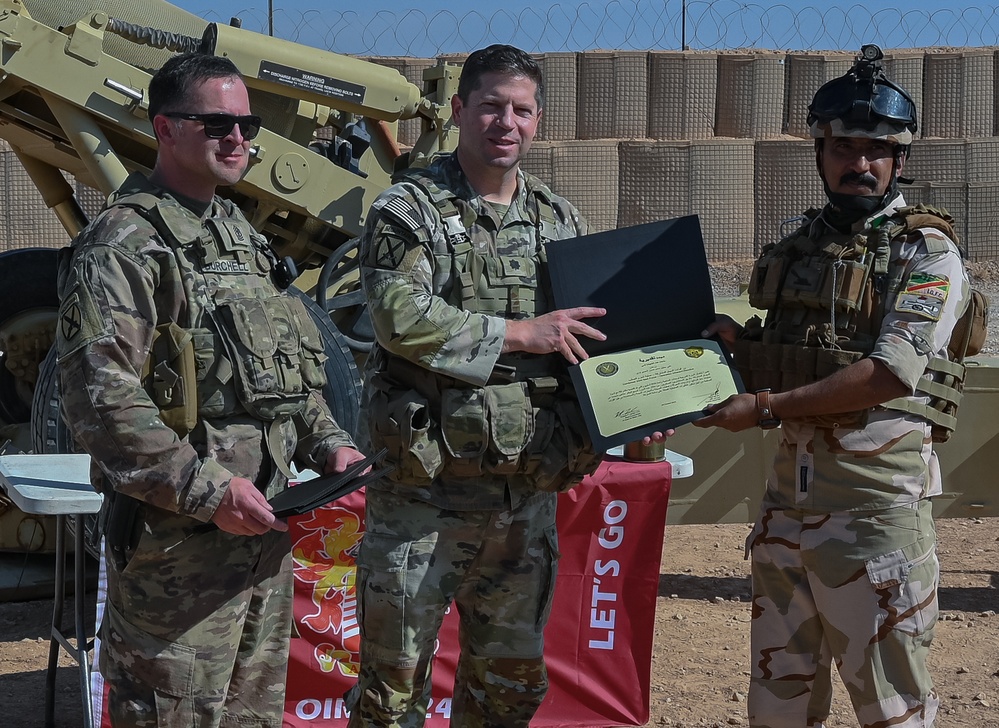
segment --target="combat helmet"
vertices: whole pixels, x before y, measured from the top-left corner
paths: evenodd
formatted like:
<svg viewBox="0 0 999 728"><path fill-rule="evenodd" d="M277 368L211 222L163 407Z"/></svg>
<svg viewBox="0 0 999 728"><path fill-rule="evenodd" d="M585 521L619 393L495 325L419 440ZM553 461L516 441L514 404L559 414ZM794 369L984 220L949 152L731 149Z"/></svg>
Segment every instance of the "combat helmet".
<svg viewBox="0 0 999 728"><path fill-rule="evenodd" d="M863 217L884 206L898 194L898 182L912 182L899 176L903 162L908 158L914 134L917 130L916 105L906 91L886 78L882 63L884 55L878 46L869 44L863 46L852 68L844 75L821 86L809 106L807 120L810 134L815 140L816 162L825 192L833 206L828 219L837 226L844 229ZM893 145L893 167L889 185L882 195L852 195L833 192L823 171L822 157L825 139L835 137L857 137L890 141Z"/></svg>
<svg viewBox="0 0 999 728"><path fill-rule="evenodd" d="M818 89L808 109L807 122L810 136L817 139L840 136L850 136L889 140L907 150L918 127L915 103L906 91L885 77L882 61L885 55L877 45L868 44L863 46L853 66L845 75L828 82Z"/></svg>

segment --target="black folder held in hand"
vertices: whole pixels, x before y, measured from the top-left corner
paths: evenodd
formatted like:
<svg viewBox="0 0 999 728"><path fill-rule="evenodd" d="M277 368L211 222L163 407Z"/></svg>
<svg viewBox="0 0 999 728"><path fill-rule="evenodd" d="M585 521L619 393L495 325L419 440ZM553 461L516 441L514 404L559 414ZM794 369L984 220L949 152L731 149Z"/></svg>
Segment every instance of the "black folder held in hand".
<svg viewBox="0 0 999 728"><path fill-rule="evenodd" d="M350 465L342 473L333 473L302 482L281 492L268 501L276 517L283 518L306 513L347 495L393 471L391 467L378 468L374 466L386 456L387 450L383 448L380 452ZM370 466L371 472L362 474Z"/></svg>

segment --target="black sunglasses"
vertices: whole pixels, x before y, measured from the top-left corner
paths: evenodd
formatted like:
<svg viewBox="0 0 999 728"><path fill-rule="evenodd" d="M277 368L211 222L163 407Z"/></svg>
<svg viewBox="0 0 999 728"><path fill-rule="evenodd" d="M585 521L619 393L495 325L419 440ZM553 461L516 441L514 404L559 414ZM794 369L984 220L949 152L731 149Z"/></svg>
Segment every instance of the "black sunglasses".
<svg viewBox="0 0 999 728"><path fill-rule="evenodd" d="M239 116L223 113L203 113L165 112L161 115L168 117L202 122L206 136L215 139L222 139L230 134L234 126L238 124L242 137L247 140L255 139L260 130L262 121L260 116L254 115L245 115Z"/></svg>

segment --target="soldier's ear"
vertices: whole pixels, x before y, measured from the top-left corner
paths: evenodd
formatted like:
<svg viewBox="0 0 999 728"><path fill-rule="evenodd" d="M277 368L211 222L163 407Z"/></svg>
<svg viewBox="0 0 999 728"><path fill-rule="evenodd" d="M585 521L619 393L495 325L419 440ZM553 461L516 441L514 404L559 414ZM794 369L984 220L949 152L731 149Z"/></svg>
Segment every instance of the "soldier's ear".
<svg viewBox="0 0 999 728"><path fill-rule="evenodd" d="M161 114L157 114L152 120L153 132L158 142L162 143L173 138L176 133L176 126L171 119Z"/></svg>

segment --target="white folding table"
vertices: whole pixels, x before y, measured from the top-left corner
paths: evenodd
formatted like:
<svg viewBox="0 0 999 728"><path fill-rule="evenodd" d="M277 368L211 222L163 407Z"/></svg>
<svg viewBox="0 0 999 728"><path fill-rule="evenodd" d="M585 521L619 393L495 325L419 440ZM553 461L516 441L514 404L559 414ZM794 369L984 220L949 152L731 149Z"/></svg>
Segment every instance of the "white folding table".
<svg viewBox="0 0 999 728"><path fill-rule="evenodd" d="M93 646L93 640L88 638L85 622L85 583L86 555L84 543L84 516L99 512L103 498L92 487L89 480L90 456L73 454L19 454L0 456L0 485L17 507L26 513L56 516L56 542L55 591L45 691L45 727L51 728L54 724L56 670L60 646L75 658L80 668L80 682L83 704L84 728L93 728L90 676L89 653ZM66 517L74 518L75 542L74 560L75 646L65 635L62 628L65 591Z"/></svg>

